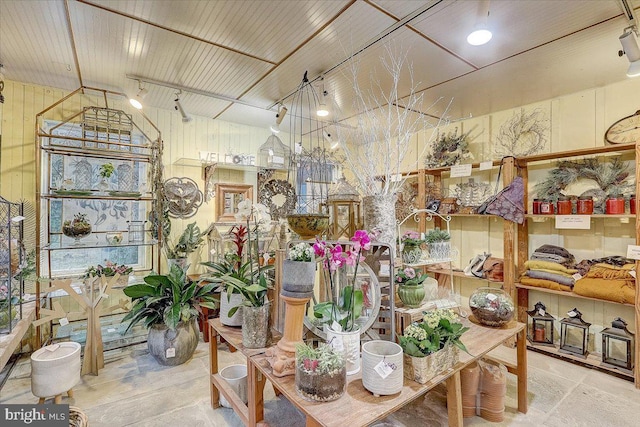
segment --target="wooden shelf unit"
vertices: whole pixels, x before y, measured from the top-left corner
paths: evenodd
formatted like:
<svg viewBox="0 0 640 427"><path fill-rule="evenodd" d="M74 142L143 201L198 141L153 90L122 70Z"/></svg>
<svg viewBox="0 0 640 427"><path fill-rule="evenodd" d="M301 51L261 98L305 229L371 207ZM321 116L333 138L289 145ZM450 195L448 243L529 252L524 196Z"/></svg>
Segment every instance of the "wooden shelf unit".
<svg viewBox="0 0 640 427"><path fill-rule="evenodd" d="M625 375L621 371L601 366L601 360L593 355L586 358L563 353L554 347L544 347L536 346L531 348L542 353L549 354L576 363L613 373L617 376L634 380L635 386L640 389L640 340L637 335L640 330L640 287L636 282L635 304L625 304L578 295L572 292L559 291L522 285L513 281L513 286L517 291L517 316L519 321L526 323L529 306L529 294L530 290L566 297L583 299L635 307L635 317L634 321L636 334L635 347L635 366L633 375ZM524 204L526 210L528 206L528 164L576 157L593 156L618 153L622 154L632 152L636 159L635 178L635 193L640 194L639 168L637 162L640 157L640 144L620 144L622 145L607 146L542 154L518 158L515 162L524 181L525 185ZM529 221L525 220L523 224L517 227L517 235L514 241L518 249L517 256L518 276L524 272L524 263L528 260L529 234L528 225ZM622 214L624 215L590 215L595 219L617 219L621 221L634 218L635 222L635 245L640 244L640 218L636 215ZM535 215L527 214L526 217L534 220L546 217L552 218L556 215ZM640 262L636 262L636 277L640 277Z"/></svg>

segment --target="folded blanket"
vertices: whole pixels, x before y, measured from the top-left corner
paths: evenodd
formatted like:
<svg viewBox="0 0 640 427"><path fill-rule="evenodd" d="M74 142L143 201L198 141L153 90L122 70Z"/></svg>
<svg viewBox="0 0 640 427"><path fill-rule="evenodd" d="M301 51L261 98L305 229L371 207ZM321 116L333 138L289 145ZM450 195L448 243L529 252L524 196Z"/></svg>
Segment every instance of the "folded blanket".
<svg viewBox="0 0 640 427"><path fill-rule="evenodd" d="M600 263L593 265L585 276L587 278L614 280L629 280L635 282L634 278L630 272L635 268L635 264L627 264L622 267L617 267L612 265Z"/></svg>
<svg viewBox="0 0 640 427"><path fill-rule="evenodd" d="M572 288L569 286L563 285L557 282L552 281L548 280L534 278L526 276L522 276L520 279L520 283L524 285L549 289L561 291L565 291L570 292Z"/></svg>
<svg viewBox="0 0 640 427"><path fill-rule="evenodd" d="M571 260L562 256L553 254L549 254L541 252L534 252L528 257L533 260L539 260L553 262L564 265L570 264Z"/></svg>
<svg viewBox="0 0 640 427"><path fill-rule="evenodd" d="M545 244L535 250L535 252L545 253L550 254L558 255L568 259L575 259L573 255L569 251L564 248L555 245Z"/></svg>
<svg viewBox="0 0 640 427"><path fill-rule="evenodd" d="M574 286L575 280L572 276L567 277L566 275L553 273L553 272L537 270L527 270L525 273L528 277L547 280L553 281L566 286Z"/></svg>
<svg viewBox="0 0 640 427"><path fill-rule="evenodd" d="M534 268L536 269L531 269L526 271L534 271L550 273L554 274L567 278L573 278L573 274L565 273L561 271L546 269L542 269Z"/></svg>
<svg viewBox="0 0 640 427"><path fill-rule="evenodd" d="M627 280L610 280L599 278L584 278L577 281L573 289L574 293L584 296L594 298L620 303L635 304L635 281Z"/></svg>
<svg viewBox="0 0 640 427"><path fill-rule="evenodd" d="M534 269L538 269L556 271L568 274L574 274L578 271L575 269L571 269L559 264L552 262L536 260L529 260L525 262L525 268L533 270Z"/></svg>

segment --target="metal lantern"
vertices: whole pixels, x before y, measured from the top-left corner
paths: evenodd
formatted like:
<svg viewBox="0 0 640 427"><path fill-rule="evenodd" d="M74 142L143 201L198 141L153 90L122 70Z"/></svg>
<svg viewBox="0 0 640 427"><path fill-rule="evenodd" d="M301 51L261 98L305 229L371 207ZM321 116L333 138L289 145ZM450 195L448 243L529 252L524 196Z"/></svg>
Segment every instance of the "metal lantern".
<svg viewBox="0 0 640 427"><path fill-rule="evenodd" d="M589 329L591 324L582 320L582 313L576 308L575 308L567 313L568 317L564 318L560 321L561 328L560 351L580 355L586 357L588 347Z"/></svg>
<svg viewBox="0 0 640 427"><path fill-rule="evenodd" d="M619 317L612 321L612 326L602 331L602 363L626 369L630 371L633 369L634 355L634 347L635 343L633 334L626 327L628 322Z"/></svg>
<svg viewBox="0 0 640 427"><path fill-rule="evenodd" d="M533 310L527 311L529 318L529 322L527 322L527 339L533 344L550 345L554 346L554 324L555 318L546 312L546 306L541 302L537 302L535 305Z"/></svg>
<svg viewBox="0 0 640 427"><path fill-rule="evenodd" d="M342 177L334 184L330 186L327 202L329 210L330 218L329 234L330 238L337 240L343 237L349 238L354 235L360 223L360 199L358 191Z"/></svg>
<svg viewBox="0 0 640 427"><path fill-rule="evenodd" d="M270 169L285 169L289 167L291 150L275 135L271 134L267 139L259 148L258 155L258 166Z"/></svg>

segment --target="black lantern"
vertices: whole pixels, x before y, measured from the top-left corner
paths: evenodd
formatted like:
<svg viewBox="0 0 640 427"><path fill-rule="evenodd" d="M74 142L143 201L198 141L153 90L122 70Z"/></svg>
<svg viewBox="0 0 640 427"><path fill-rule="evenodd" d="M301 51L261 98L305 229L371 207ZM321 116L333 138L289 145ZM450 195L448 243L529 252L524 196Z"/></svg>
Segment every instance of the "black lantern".
<svg viewBox="0 0 640 427"><path fill-rule="evenodd" d="M630 371L633 369L634 355L634 334L627 330L627 324L622 318L618 317L612 321L612 327L602 330L602 360L603 364L613 365Z"/></svg>
<svg viewBox="0 0 640 427"><path fill-rule="evenodd" d="M586 357L588 345L589 331L590 324L582 320L582 313L576 308L575 308L567 313L568 317L564 318L560 321L561 327L560 351L580 355Z"/></svg>
<svg viewBox="0 0 640 427"><path fill-rule="evenodd" d="M537 302L535 305L533 310L527 311L529 318L529 322L527 322L527 338L532 344L549 345L554 345L554 324L555 318L546 312L546 306L541 302Z"/></svg>

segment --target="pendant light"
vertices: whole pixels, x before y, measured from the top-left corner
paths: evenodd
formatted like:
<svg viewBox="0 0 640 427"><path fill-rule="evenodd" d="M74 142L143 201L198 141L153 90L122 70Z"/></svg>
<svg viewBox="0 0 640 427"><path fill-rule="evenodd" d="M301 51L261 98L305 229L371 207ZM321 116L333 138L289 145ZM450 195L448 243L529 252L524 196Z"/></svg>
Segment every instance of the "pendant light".
<svg viewBox="0 0 640 427"><path fill-rule="evenodd" d="M474 29L467 37L467 42L474 46L478 46L483 45L490 41L492 37L492 34L488 27L489 9L489 0L483 0L478 3L478 8L476 22Z"/></svg>

